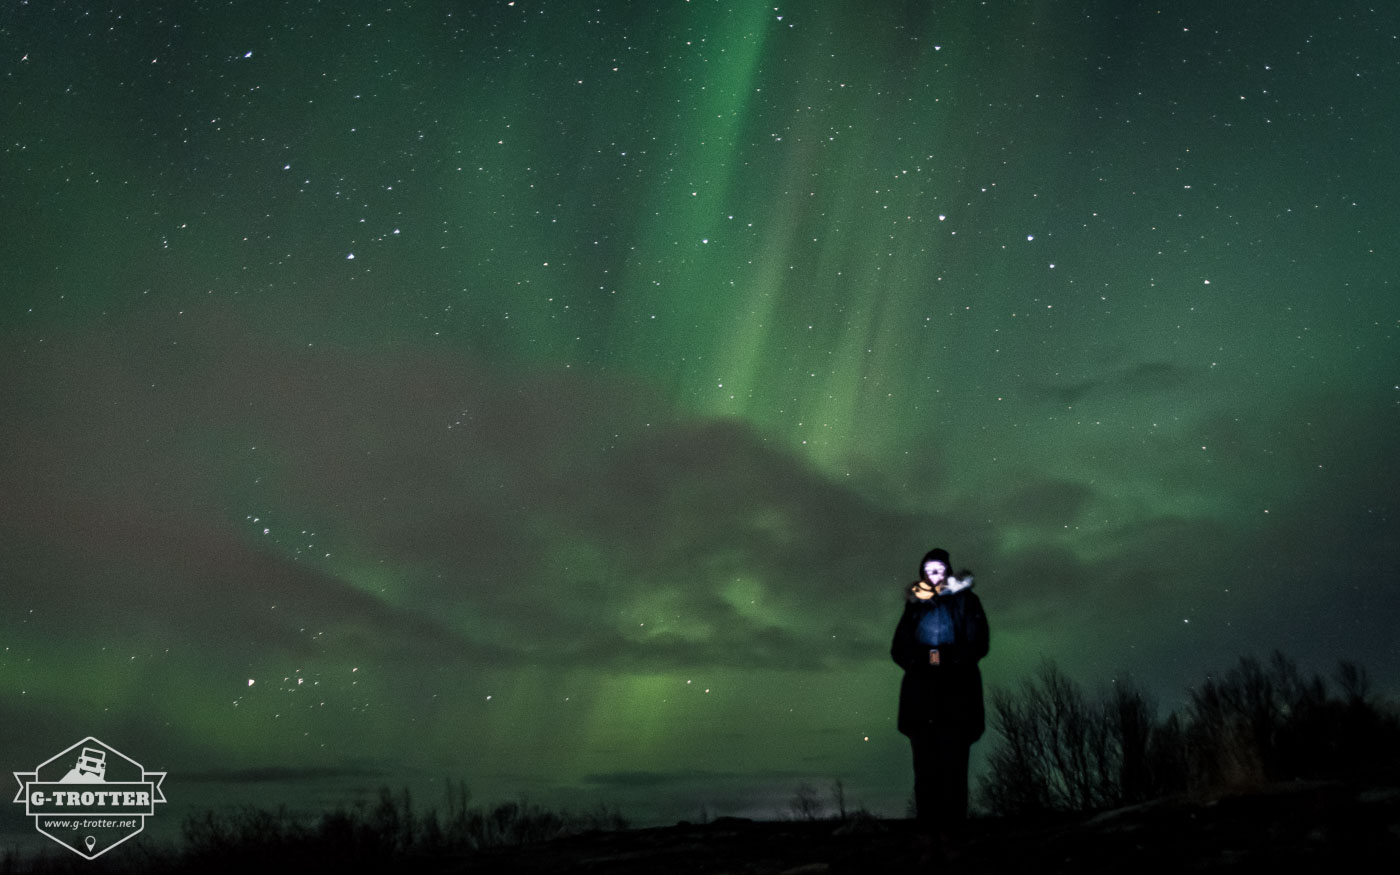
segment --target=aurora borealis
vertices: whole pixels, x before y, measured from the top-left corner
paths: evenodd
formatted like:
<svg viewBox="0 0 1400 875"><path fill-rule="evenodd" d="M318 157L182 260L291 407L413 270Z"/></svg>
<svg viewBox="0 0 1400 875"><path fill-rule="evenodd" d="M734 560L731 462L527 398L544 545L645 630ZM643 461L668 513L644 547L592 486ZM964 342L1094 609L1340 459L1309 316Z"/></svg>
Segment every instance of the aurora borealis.
<svg viewBox="0 0 1400 875"><path fill-rule="evenodd" d="M1343 657L1366 664L1379 692L1399 693L1400 302L1395 234L1400 224L1400 13L1383 3L817 2L789 6L736 1L196 3L8 3L0 19L0 749L17 771L90 734L167 773L172 823L197 799L316 805L367 787L465 781L479 797L618 805L636 821L776 811L798 783L843 780L852 803L899 815L909 791L908 748L893 727L898 679L888 642L919 556L936 544L974 571L993 631L987 683L1011 685L1049 658L1089 687L1129 675L1172 707L1204 673L1276 647L1322 673Z"/></svg>

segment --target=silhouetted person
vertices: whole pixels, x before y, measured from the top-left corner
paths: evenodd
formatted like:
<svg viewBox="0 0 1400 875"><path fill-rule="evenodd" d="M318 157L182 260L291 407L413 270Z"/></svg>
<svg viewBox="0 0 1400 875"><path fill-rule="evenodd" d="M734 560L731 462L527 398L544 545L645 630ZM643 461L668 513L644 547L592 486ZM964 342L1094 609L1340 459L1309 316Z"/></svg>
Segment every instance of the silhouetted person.
<svg viewBox="0 0 1400 875"><path fill-rule="evenodd" d="M892 639L891 656L904 671L899 702L897 730L909 737L912 746L917 817L921 826L930 833L947 837L960 829L967 816L969 748L985 731L985 715L979 662L989 651L989 629L979 598L971 592L973 577L969 570L950 577L949 553L936 548L922 558L919 580L908 589L905 608Z"/></svg>

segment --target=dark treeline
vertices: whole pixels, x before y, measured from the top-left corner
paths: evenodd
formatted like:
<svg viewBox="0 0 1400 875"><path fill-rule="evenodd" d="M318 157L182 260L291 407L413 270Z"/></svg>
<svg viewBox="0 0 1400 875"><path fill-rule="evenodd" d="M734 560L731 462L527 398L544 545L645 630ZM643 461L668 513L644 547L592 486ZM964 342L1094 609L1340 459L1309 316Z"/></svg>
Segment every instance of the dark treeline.
<svg viewBox="0 0 1400 875"><path fill-rule="evenodd" d="M603 808L587 813L558 812L528 803L506 802L490 808L472 807L466 784L449 782L445 810L416 808L410 792L381 789L377 802L333 810L314 817L299 817L283 809L273 811L250 807L227 813L208 811L183 821L183 844L176 849L137 841L90 862L65 851L52 851L24 861L15 852L0 856L0 875L23 873L117 872L156 875L163 873L270 873L288 871L382 872L412 861L416 871L436 871L469 854L529 845L588 831L627 829L628 823L615 809Z"/></svg>
<svg viewBox="0 0 1400 875"><path fill-rule="evenodd" d="M990 702L991 754L979 797L992 814L1005 815L1102 810L1177 794L1209 795L1244 791L1280 781L1358 779L1393 782L1400 778L1400 709L1373 696L1366 671L1355 663L1341 662L1330 683L1320 676L1305 676L1293 661L1276 651L1266 663L1248 656L1223 675L1212 676L1192 691L1184 709L1161 717L1155 703L1131 683L1118 682L1094 698L1049 662L1016 689L993 689Z"/></svg>

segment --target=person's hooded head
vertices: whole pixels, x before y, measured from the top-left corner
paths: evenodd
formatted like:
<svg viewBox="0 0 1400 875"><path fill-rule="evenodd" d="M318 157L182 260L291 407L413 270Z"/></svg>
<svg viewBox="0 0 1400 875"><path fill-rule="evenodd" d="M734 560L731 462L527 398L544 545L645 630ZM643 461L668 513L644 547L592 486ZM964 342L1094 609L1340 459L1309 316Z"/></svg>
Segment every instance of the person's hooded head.
<svg viewBox="0 0 1400 875"><path fill-rule="evenodd" d="M934 588L947 579L951 566L949 553L941 548L935 548L926 553L920 563L920 581L927 584L930 588Z"/></svg>
<svg viewBox="0 0 1400 875"><path fill-rule="evenodd" d="M937 548L928 552L921 561L919 578L909 592L909 598L920 601L925 601L939 595L947 595L960 592L971 587L973 582L973 575L970 570L964 569L955 575L951 573L950 555L945 549Z"/></svg>

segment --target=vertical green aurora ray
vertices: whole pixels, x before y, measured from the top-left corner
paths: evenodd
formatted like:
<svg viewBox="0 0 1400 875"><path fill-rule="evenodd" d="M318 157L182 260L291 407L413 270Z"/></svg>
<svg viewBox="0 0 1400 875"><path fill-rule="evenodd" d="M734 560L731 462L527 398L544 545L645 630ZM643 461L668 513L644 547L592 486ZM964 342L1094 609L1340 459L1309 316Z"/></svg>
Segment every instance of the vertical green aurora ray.
<svg viewBox="0 0 1400 875"><path fill-rule="evenodd" d="M765 422L769 426L776 425L766 413L785 400L774 392L774 386L787 385L772 362L770 345L782 332L777 323L785 295L789 259L796 240L802 207L797 185L807 168L807 161L791 161L785 170L783 190L790 194L777 200L764 219L767 228L752 271L745 276L742 304L732 315L732 321L718 338L714 382L702 387L698 405L703 412L715 415L736 415Z"/></svg>
<svg viewBox="0 0 1400 875"><path fill-rule="evenodd" d="M491 88L472 86L477 105L463 134L480 163L458 192L482 234L460 244L474 265L461 306L477 346L487 352L505 344L528 359L593 363L645 375L688 412L743 418L836 473L852 459L898 456L911 421L934 395L930 334L950 308L931 306L946 233L931 212L962 184L967 162L945 133L957 82L947 52L935 52L935 22L904 22L892 11L821 8L796 15L797 40L767 6L746 4L739 8L692 7L632 29L633 45L681 58L659 77L639 83L624 53L617 76L634 84L590 86L602 46L566 27L566 17L522 27L514 52L526 65ZM574 229L600 205L625 206L637 223L629 245L594 246ZM629 153L611 192L607 153ZM505 242L522 255L506 265L494 254ZM645 177L631 173L632 161L651 170Z"/></svg>
<svg viewBox="0 0 1400 875"><path fill-rule="evenodd" d="M963 163L948 135L949 93L955 86L946 57L934 55L932 38L910 38L912 49L892 52L872 38L858 50L835 53L822 41L804 43L803 56L785 62L810 73L787 99L803 108L782 131L792 143L784 149L781 176L751 180L775 195L762 220L763 234L745 307L719 351L717 371L725 386L705 385L706 411L741 415L771 432L786 435L792 445L835 474L849 469L851 458L889 457L907 448L909 432L926 440L928 403L934 396L940 358L930 338L942 338L947 307L935 287L946 266L938 209L960 185ZM833 15L820 25L833 33L849 31L854 25Z"/></svg>
<svg viewBox="0 0 1400 875"><path fill-rule="evenodd" d="M868 73L860 103L843 107L843 148L827 151L821 179L826 190L814 292L832 315L819 314L799 372L770 376L799 391L790 401L804 454L835 475L847 470L852 461L880 459L887 475L906 476L927 468L909 457L930 452L957 422L967 400L989 400L995 380L993 326L990 298L1016 299L1031 257L1006 249L1045 227L1049 198L1017 190L1017 208L997 197L1013 168L989 145L1019 140L1017 132L988 126L984 110L989 96L1009 104L1036 90L1028 72L991 95L977 69L1001 56L1022 56L1037 76L1056 77L1033 16L1010 24L1009 32L989 33L969 14L936 12L898 28L889 17L880 21L881 32L908 35L907 45L885 45L853 66ZM1071 133L1064 120L1052 115L1035 122L1056 143ZM1081 84L1054 80L1066 88Z"/></svg>
<svg viewBox="0 0 1400 875"><path fill-rule="evenodd" d="M622 322L615 332L622 341L609 359L634 366L641 362L664 387L674 390L685 404L692 404L713 386L717 363L709 353L728 315L747 308L747 300L758 290L730 287L716 271L724 251L737 252L740 246L731 216L744 193L734 190L736 170L747 146L742 141L772 12L762 4L743 4L739 9L717 8L693 30L684 56L688 61L674 101L680 107L663 142L675 142L674 153L664 157L668 164L639 215L643 229L622 273L623 304L613 318ZM679 32L665 38L686 42Z"/></svg>

